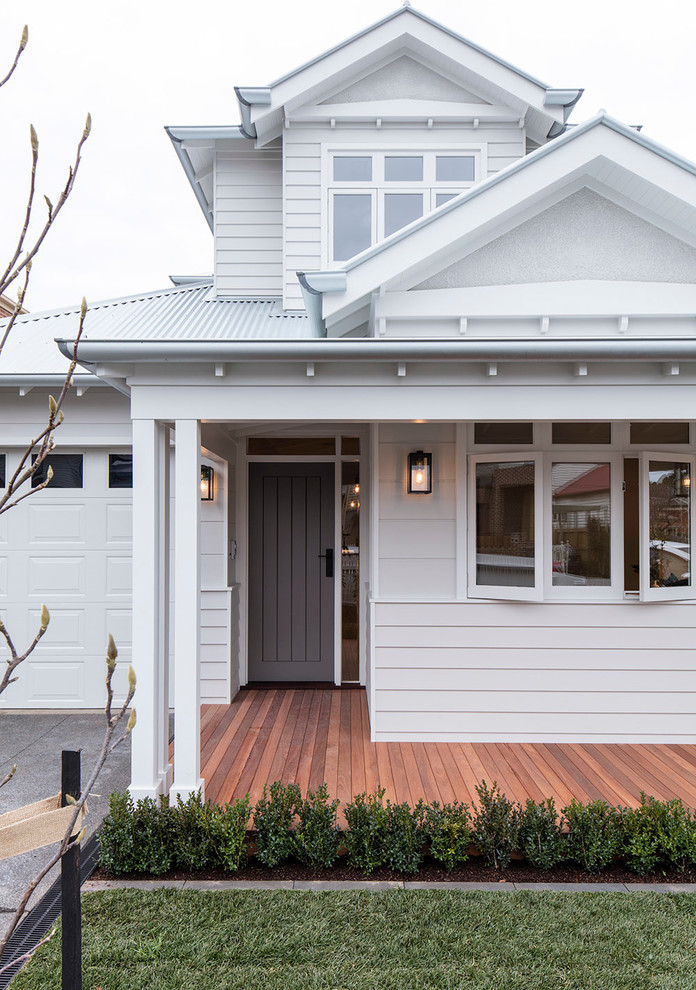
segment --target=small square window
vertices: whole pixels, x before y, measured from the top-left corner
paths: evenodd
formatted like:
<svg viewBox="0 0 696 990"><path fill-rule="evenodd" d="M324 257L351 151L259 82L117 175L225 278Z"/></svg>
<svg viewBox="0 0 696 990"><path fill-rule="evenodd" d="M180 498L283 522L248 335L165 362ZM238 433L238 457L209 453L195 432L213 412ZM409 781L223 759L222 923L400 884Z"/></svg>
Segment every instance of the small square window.
<svg viewBox="0 0 696 990"><path fill-rule="evenodd" d="M32 489L46 482L49 465L53 470L53 475L47 487L52 488L83 488L83 454L49 454L32 477L31 483ZM36 459L36 455L32 455L32 464Z"/></svg>
<svg viewBox="0 0 696 990"><path fill-rule="evenodd" d="M333 161L333 175L334 181L343 181L360 182L372 180L372 158L368 156L366 157L335 157Z"/></svg>
<svg viewBox="0 0 696 990"><path fill-rule="evenodd" d="M552 444L611 444L611 423L597 423L569 422L567 423L552 423Z"/></svg>
<svg viewBox="0 0 696 990"><path fill-rule="evenodd" d="M436 156L436 181L441 182L473 182L475 178L475 159L471 156Z"/></svg>
<svg viewBox="0 0 696 990"><path fill-rule="evenodd" d="M423 180L423 157L406 157L402 156L394 157L387 156L384 161L385 181L406 181L411 182L415 181L419 182Z"/></svg>
<svg viewBox="0 0 696 990"><path fill-rule="evenodd" d="M130 489L133 487L132 454L109 454L109 466L108 487L111 489Z"/></svg>
<svg viewBox="0 0 696 990"><path fill-rule="evenodd" d="M420 192L416 194L404 193L390 193L385 195L385 208L384 229L385 237L390 235L419 218L423 215L423 196Z"/></svg>

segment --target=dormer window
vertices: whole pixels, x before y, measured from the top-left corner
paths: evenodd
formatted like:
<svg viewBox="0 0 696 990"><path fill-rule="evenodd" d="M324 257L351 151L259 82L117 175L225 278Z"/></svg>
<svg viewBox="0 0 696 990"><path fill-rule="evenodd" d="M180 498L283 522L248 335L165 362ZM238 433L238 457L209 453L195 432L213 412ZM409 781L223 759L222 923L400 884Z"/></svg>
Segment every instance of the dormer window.
<svg viewBox="0 0 696 990"><path fill-rule="evenodd" d="M480 177L480 149L464 152L460 148L426 151L420 154L395 149L369 153L342 150L329 153L327 190L329 221L328 262L338 263L346 261L445 203L475 183Z"/></svg>

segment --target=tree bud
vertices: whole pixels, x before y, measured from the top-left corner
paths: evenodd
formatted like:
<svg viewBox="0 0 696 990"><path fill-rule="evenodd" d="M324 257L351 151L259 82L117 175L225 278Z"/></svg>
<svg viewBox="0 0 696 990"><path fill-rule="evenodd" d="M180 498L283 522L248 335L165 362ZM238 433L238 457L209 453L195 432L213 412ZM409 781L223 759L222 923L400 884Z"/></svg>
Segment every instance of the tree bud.
<svg viewBox="0 0 696 990"><path fill-rule="evenodd" d="M39 145L38 138L36 131L33 125L34 124L30 124L30 135L32 151L35 154L37 154Z"/></svg>
<svg viewBox="0 0 696 990"><path fill-rule="evenodd" d="M57 404L56 400L53 395L49 395L49 410L51 417L55 417L57 410Z"/></svg>
<svg viewBox="0 0 696 990"><path fill-rule="evenodd" d="M81 302L80 311L80 317L83 321L87 312L87 303L85 297L83 297Z"/></svg>
<svg viewBox="0 0 696 990"><path fill-rule="evenodd" d="M84 840L86 833L86 827L83 826L83 827L77 836L75 840L77 844L79 844Z"/></svg>
<svg viewBox="0 0 696 990"><path fill-rule="evenodd" d="M40 621L41 631L45 632L49 624L50 620L50 614L45 604L42 604L41 610Z"/></svg>
<svg viewBox="0 0 696 990"><path fill-rule="evenodd" d="M128 721L126 730L126 734L130 734L135 726L136 724L136 711L134 707L131 711Z"/></svg>
<svg viewBox="0 0 696 990"><path fill-rule="evenodd" d="M129 665L128 674L128 679L129 691L134 692L136 687L136 675L132 665Z"/></svg>
<svg viewBox="0 0 696 990"><path fill-rule="evenodd" d="M66 793L65 798L66 804L69 805L73 806L76 804L76 800L73 795L67 794Z"/></svg>
<svg viewBox="0 0 696 990"><path fill-rule="evenodd" d="M91 120L91 115L92 114L88 113L86 118L84 131L83 132L83 139L87 139L91 132L92 121Z"/></svg>
<svg viewBox="0 0 696 990"><path fill-rule="evenodd" d="M107 659L116 660L118 653L116 645L112 634L110 632L108 635L107 650Z"/></svg>
<svg viewBox="0 0 696 990"><path fill-rule="evenodd" d="M25 25L22 32L19 48L20 51L23 51L26 46L28 42L28 27L29 26Z"/></svg>

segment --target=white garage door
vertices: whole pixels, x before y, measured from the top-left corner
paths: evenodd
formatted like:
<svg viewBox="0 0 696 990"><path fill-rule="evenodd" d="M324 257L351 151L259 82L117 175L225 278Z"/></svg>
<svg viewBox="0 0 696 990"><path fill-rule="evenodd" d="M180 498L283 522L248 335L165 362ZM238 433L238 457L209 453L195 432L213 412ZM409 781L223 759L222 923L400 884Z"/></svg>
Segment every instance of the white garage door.
<svg viewBox="0 0 696 990"><path fill-rule="evenodd" d="M109 452L104 449L81 451L61 449L60 453L82 454L82 487L46 488L0 517L0 611L19 653L27 647L38 629L41 604L45 603L52 614L49 629L34 652L18 669L19 680L0 697L1 708L99 708L105 703L105 652L108 632L113 633L123 663L117 671L119 693L123 692L131 649L131 571L132 521L130 488L109 487ZM6 473L13 472L17 454L6 452ZM111 483L115 483L117 462L112 463ZM7 656L0 640L0 656ZM80 480L75 472L72 482Z"/></svg>

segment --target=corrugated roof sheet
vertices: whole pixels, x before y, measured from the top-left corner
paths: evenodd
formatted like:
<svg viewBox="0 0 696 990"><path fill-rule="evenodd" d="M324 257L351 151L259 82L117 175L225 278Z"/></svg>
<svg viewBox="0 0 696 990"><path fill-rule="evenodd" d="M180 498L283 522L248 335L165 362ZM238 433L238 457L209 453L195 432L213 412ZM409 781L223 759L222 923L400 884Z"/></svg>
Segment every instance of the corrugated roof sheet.
<svg viewBox="0 0 696 990"><path fill-rule="evenodd" d="M84 339L162 340L306 339L314 337L309 321L304 314L283 313L281 298L251 299L235 298L208 299L212 286L211 280L191 285L178 286L90 305L84 326ZM55 338L74 339L78 328L79 312L77 308L39 313L29 313L18 318L0 358L0 375L22 375L61 374L68 365L57 349Z"/></svg>

